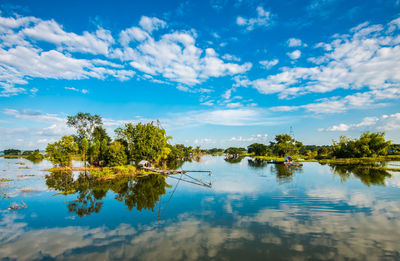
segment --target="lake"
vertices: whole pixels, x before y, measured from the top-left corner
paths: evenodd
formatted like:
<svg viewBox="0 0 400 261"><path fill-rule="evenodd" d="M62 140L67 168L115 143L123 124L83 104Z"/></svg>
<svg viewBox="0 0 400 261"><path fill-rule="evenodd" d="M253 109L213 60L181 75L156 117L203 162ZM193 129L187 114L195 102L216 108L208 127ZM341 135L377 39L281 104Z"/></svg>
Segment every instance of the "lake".
<svg viewBox="0 0 400 261"><path fill-rule="evenodd" d="M123 178L106 182L99 182L80 172L50 173L42 170L52 166L48 161L35 164L24 159L10 159L0 158L0 177L13 180L0 183L0 259L7 260L232 260L400 260L400 172L375 171L371 173L356 167L331 166L305 162L302 168L288 168L281 165L273 165L247 158L231 162L225 161L223 157L204 156L199 162L186 162L181 168L185 170L211 170L212 174L196 172L165 178L159 175L137 178ZM14 210L9 208L14 203L27 208ZM389 162L390 167L399 168L400 162Z"/></svg>

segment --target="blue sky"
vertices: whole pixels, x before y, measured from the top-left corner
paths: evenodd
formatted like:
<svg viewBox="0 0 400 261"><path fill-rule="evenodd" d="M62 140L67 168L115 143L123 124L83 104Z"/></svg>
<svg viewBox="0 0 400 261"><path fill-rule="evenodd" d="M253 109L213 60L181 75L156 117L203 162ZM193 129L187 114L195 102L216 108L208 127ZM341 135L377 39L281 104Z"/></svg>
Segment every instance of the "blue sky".
<svg viewBox="0 0 400 261"><path fill-rule="evenodd" d="M351 1L337 0L282 1L222 0L198 1L36 1L3 1L0 5L0 149L11 147L44 149L45 145L73 132L64 125L66 117L81 111L100 114L110 134L118 127L128 122L159 120L169 135L174 137L173 142L206 147L246 146L254 142L269 142L276 134L288 133L292 125L296 138L306 144L331 144L331 140L343 135L357 138L363 131L385 131L388 138L400 144L400 0Z"/></svg>

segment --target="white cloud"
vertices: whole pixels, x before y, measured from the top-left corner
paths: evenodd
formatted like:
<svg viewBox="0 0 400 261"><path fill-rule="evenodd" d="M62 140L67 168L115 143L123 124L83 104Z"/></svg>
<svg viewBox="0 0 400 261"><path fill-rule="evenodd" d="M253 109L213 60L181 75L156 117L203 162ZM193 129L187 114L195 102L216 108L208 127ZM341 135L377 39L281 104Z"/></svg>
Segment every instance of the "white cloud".
<svg viewBox="0 0 400 261"><path fill-rule="evenodd" d="M241 65L233 63L226 63L220 59L214 49L210 48L203 50L196 46L195 33L191 32L175 32L164 34L157 40L150 35L143 32L143 37L137 38L138 33L132 34L127 33L130 29L121 32L121 38L122 44L126 45L120 58L129 61L132 67L143 72L154 76L159 75L169 80L189 85L194 85L202 82L211 77L218 77L243 73L247 71L251 68L251 63L245 63ZM129 41L136 39L140 42L134 48L128 46ZM134 30L141 32L140 28Z"/></svg>
<svg viewBox="0 0 400 261"><path fill-rule="evenodd" d="M226 90L224 94L223 93L222 98L228 100L226 99L230 99L231 95L233 89L232 88L227 90Z"/></svg>
<svg viewBox="0 0 400 261"><path fill-rule="evenodd" d="M269 69L278 64L279 60L278 59L275 59L271 60L267 60L259 61L259 62L264 68L268 70Z"/></svg>
<svg viewBox="0 0 400 261"><path fill-rule="evenodd" d="M290 47L299 47L303 45L302 41L300 39L294 38L290 38L289 40L288 38L287 45Z"/></svg>
<svg viewBox="0 0 400 261"><path fill-rule="evenodd" d="M234 102L236 103L227 103L226 106L228 108L239 108L244 106L239 102Z"/></svg>
<svg viewBox="0 0 400 261"><path fill-rule="evenodd" d="M295 50L295 51L287 53L287 54L290 58L294 60L300 58L301 54L301 51L299 50Z"/></svg>
<svg viewBox="0 0 400 261"><path fill-rule="evenodd" d="M265 142L267 140L268 136L268 134L254 134L256 135L252 135L249 137L242 137L244 136L233 137L228 140L231 142Z"/></svg>
<svg viewBox="0 0 400 261"><path fill-rule="evenodd" d="M27 38L52 43L57 45L62 50L64 49L73 52L78 52L107 55L110 47L114 42L114 41L110 31L100 28L94 33L85 32L81 35L65 32L59 24L53 20L42 21L40 21L32 27L27 27L19 32Z"/></svg>
<svg viewBox="0 0 400 261"><path fill-rule="evenodd" d="M396 113L389 115L383 115L380 117L365 117L362 121L358 123L348 124L343 123L329 127L325 129L323 128L319 129L319 131L347 131L351 129L363 129L363 130L367 127L372 130L385 131L390 131L400 129L400 113Z"/></svg>
<svg viewBox="0 0 400 261"><path fill-rule="evenodd" d="M379 25L370 25L366 24L352 29L350 33L345 35L335 35L330 43L319 43L317 47L324 47L324 55L317 57L313 57L312 61L316 62L316 66L308 67L302 67L282 68L282 73L274 74L262 79L250 80L244 80L238 77L236 86L253 86L261 92L266 94L275 93L280 93L280 98L294 97L310 93L324 93L332 91L336 89L359 89L367 87L372 91L376 90L382 91L388 88L395 89L400 87L400 45L399 47L400 39L399 35L400 31L400 26L394 20L385 26ZM298 58L301 53L296 54L295 52L287 54L293 58Z"/></svg>
<svg viewBox="0 0 400 261"><path fill-rule="evenodd" d="M82 92L80 93L87 94L89 91L86 89L78 89L74 87L64 87L65 89L77 92Z"/></svg>
<svg viewBox="0 0 400 261"><path fill-rule="evenodd" d="M196 34L194 30L188 31L174 31L160 35L156 38L151 34L156 30L167 27L166 22L154 17L143 16L139 22L139 27L134 27L123 30L119 33L119 42L115 41L111 32L100 27L94 32L85 32L78 34L64 30L62 26L53 20L43 20L32 17L0 17L0 86L2 90L0 96L11 96L25 91L25 89L15 85L26 85L31 78L58 79L76 80L94 78L103 80L110 76L122 81L127 80L135 76L135 70L143 72L138 78L168 83L151 77L156 76L163 77L167 80L192 86L203 82L211 77L241 74L251 69L252 63L237 64L230 62L224 62L212 48L200 49L196 43ZM43 42L53 44L54 48L43 50L41 47ZM76 56L76 52L88 54L85 59ZM224 56L234 61L239 59L233 56ZM124 69L130 65L133 69Z"/></svg>
<svg viewBox="0 0 400 261"><path fill-rule="evenodd" d="M43 114L39 112L28 110L18 110L6 108L7 109L4 109L3 113L7 115L13 116L14 118L28 120L38 122L52 123L57 122L65 122L65 119L53 114Z"/></svg>
<svg viewBox="0 0 400 261"><path fill-rule="evenodd" d="M150 33L155 30L157 30L166 27L166 22L157 18L153 17L151 18L146 16L142 16L139 22L139 25L145 30Z"/></svg>
<svg viewBox="0 0 400 261"><path fill-rule="evenodd" d="M373 106L377 107L386 106L387 104L381 102L390 99L395 100L400 98L400 88L397 86L393 86L385 89L374 90L360 93L356 93L343 97L335 97L325 98L317 100L313 103L303 105L291 106L281 106L271 107L270 110L275 111L293 111L301 109L318 114L331 113L342 113L347 111L351 109L367 109ZM291 96L290 90L292 89L287 89L285 93L280 93L280 98L282 95ZM259 86L265 91L267 91L263 86Z"/></svg>
<svg viewBox="0 0 400 261"><path fill-rule="evenodd" d="M237 25L241 26L246 27L246 30L250 31L254 29L256 28L254 27L267 27L271 24L272 20L270 12L264 10L263 7L259 6L257 8L257 17L253 18L244 18L240 16L237 17L236 21Z"/></svg>

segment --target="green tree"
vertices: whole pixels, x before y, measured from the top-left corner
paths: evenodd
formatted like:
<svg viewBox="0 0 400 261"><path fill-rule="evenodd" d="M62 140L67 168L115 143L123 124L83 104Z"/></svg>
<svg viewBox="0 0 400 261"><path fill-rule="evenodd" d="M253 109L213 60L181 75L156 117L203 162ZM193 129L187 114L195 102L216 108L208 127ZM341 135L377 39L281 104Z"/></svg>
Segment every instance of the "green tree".
<svg viewBox="0 0 400 261"><path fill-rule="evenodd" d="M106 156L106 161L108 166L118 166L125 165L127 162L127 157L125 153L125 149L123 145L119 142L117 141L113 141L108 147L107 153Z"/></svg>
<svg viewBox="0 0 400 261"><path fill-rule="evenodd" d="M5 150L4 151L4 155L19 155L21 154L21 150L15 149L7 149Z"/></svg>
<svg viewBox="0 0 400 261"><path fill-rule="evenodd" d="M99 166L100 156L100 150L101 144L99 140L95 140L89 147L88 153L89 161L90 165L97 166Z"/></svg>
<svg viewBox="0 0 400 261"><path fill-rule="evenodd" d="M338 158L371 157L375 156L386 155L391 142L385 140L383 132L376 132L374 133L366 132L361 135L359 139L351 139L341 135L339 142L333 141L332 152L333 156Z"/></svg>
<svg viewBox="0 0 400 261"><path fill-rule="evenodd" d="M81 149L82 159L84 163L85 168L86 167L87 155L88 150L89 146L88 141L86 138L83 138L81 142Z"/></svg>
<svg viewBox="0 0 400 261"><path fill-rule="evenodd" d="M78 134L77 138L80 142L83 138L86 138L89 142L90 143L94 141L93 133L96 127L101 127L102 125L102 120L100 116L96 115L92 115L89 113L84 113L80 112L73 116L68 116L67 121L67 125L76 129Z"/></svg>
<svg viewBox="0 0 400 261"><path fill-rule="evenodd" d="M62 166L71 166L72 162L72 158L74 154L78 151L78 147L74 140L72 136L63 136L60 141L58 141L54 143L48 144L46 148L46 152L47 156L51 162L55 165Z"/></svg>
<svg viewBox="0 0 400 261"><path fill-rule="evenodd" d="M107 144L109 144L111 143L111 139L104 128L101 126L96 126L94 129L92 134L93 140L97 140L102 141L105 139L107 142Z"/></svg>
<svg viewBox="0 0 400 261"><path fill-rule="evenodd" d="M167 141L170 137L167 137L164 129L158 127L153 125L153 123L149 123L145 124L139 123L136 125L129 123L122 128L119 128L115 131L119 140L122 140L127 146L127 154L129 161L133 161L138 162L141 160L148 160L152 162L157 162L161 157L163 153L163 149L167 146Z"/></svg>
<svg viewBox="0 0 400 261"><path fill-rule="evenodd" d="M270 141L270 147L272 151L275 155L282 156L289 154L294 155L298 154L299 151L303 145L301 142L297 141L287 134L281 134L275 136L275 142Z"/></svg>
<svg viewBox="0 0 400 261"><path fill-rule="evenodd" d="M265 145L260 143L253 143L247 147L249 153L254 153L255 156L265 156L267 153L269 149L268 146Z"/></svg>

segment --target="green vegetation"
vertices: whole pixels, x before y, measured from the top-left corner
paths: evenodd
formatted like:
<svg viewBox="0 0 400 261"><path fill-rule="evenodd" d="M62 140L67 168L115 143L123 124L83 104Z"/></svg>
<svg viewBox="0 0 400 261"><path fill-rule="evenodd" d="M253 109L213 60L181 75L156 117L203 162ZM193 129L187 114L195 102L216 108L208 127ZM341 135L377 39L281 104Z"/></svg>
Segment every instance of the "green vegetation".
<svg viewBox="0 0 400 261"><path fill-rule="evenodd" d="M300 149L303 145L301 142L297 141L287 134L282 134L280 135L276 135L275 137L275 141L271 142L270 143L270 147L273 154L277 156L283 157L283 156L288 154L291 155L297 155Z"/></svg>
<svg viewBox="0 0 400 261"><path fill-rule="evenodd" d="M72 156L78 151L78 147L76 143L74 142L74 138L71 136L63 136L60 141L50 144L48 144L46 148L46 152L47 156L49 159L54 165L63 167L72 165Z"/></svg>
<svg viewBox="0 0 400 261"><path fill-rule="evenodd" d="M375 133L366 132L361 135L359 139L350 139L346 137L342 136L338 142L333 141L332 151L332 155L337 158L350 158L373 157L386 155L391 141L385 141L384 134L383 132L379 132Z"/></svg>
<svg viewBox="0 0 400 261"><path fill-rule="evenodd" d="M171 138L166 136L165 130L153 125L153 123L142 124L142 123L135 125L128 123L124 127L116 129L117 138L121 143L125 145L126 149L126 153L129 161L138 162L142 160L147 160L151 162L159 162L162 157L169 152L167 149L167 141Z"/></svg>
<svg viewBox="0 0 400 261"><path fill-rule="evenodd" d="M253 143L247 147L249 153L253 153L256 156L263 156L267 154L270 154L271 151L269 147L266 145L259 143Z"/></svg>
<svg viewBox="0 0 400 261"><path fill-rule="evenodd" d="M103 204L102 200L106 195L108 191L114 191L116 200L123 202L130 211L134 208L140 211L144 209L147 210L154 210L159 198L166 193L166 188L170 187L166 182L166 177L159 175L149 175L133 178L126 176L118 176L114 179L100 179L92 175L87 175L83 171L74 182L71 171L67 172L53 172L45 177L47 186L51 189L59 191L59 194L65 195L76 194L76 200L68 201L67 205L68 211L74 213L80 217L86 216L100 212Z"/></svg>
<svg viewBox="0 0 400 261"><path fill-rule="evenodd" d="M15 149L7 149L5 150L4 151L4 155L19 155L21 154L21 150Z"/></svg>
<svg viewBox="0 0 400 261"><path fill-rule="evenodd" d="M71 136L65 136L59 141L47 145L46 152L46 156L56 167L54 171L72 170L71 166L72 160L81 160L85 163L83 168L73 168L81 170L90 170L91 174L96 177L107 178L112 178L116 175L131 174L136 171L136 168L127 164L131 163L138 163L142 160L146 160L157 166L170 166L179 167L184 160L195 158L202 154L199 147L187 147L181 144L173 145L167 144L171 137L167 136L165 130L151 123L139 123L135 125L129 123L115 130L116 138L114 141L109 137L103 126L102 120L100 116L87 113L79 113L74 116L69 116L67 122L68 126L76 129L76 134ZM142 175L147 173L135 173Z"/></svg>

